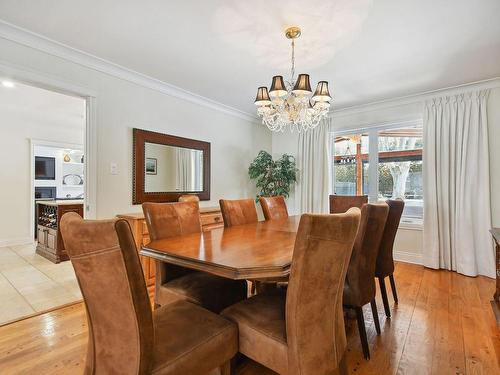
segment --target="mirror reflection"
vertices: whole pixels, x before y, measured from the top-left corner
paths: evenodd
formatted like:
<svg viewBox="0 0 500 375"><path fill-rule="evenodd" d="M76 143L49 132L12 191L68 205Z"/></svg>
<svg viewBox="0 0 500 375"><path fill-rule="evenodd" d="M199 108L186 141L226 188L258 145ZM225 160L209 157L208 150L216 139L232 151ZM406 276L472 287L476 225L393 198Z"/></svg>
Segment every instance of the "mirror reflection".
<svg viewBox="0 0 500 375"><path fill-rule="evenodd" d="M145 192L198 192L203 191L203 151L201 150L171 146L145 142Z"/></svg>

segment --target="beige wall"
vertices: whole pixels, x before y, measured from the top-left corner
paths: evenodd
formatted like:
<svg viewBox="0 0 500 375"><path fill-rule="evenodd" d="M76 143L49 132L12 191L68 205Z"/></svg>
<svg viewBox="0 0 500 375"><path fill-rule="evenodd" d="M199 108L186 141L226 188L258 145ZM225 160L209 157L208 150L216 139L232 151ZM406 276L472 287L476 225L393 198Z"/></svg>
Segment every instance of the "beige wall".
<svg viewBox="0 0 500 375"><path fill-rule="evenodd" d="M63 82L87 88L96 94L97 137L97 218L108 218L120 213L140 211L142 207L132 205L132 128L139 128L211 142L211 200L201 205L217 205L220 197L230 198L253 197L255 193L254 185L247 176L248 165L261 149L271 151L271 137L269 131L258 124L140 86L25 46L0 38L1 61L11 66L44 75ZM110 175L110 165L113 161L118 165L118 175Z"/></svg>

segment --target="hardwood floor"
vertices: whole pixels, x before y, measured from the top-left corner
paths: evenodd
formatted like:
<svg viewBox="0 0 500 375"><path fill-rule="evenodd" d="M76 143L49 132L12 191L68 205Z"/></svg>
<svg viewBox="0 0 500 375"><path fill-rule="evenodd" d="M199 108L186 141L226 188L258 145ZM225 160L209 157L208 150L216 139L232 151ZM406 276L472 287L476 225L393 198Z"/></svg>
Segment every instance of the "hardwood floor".
<svg viewBox="0 0 500 375"><path fill-rule="evenodd" d="M483 277L470 278L450 272L429 270L422 267L398 262L395 275L400 303L395 307L389 292L392 315L392 319L386 319L379 294L377 298L382 334L377 337L368 305L364 311L371 354L371 361L364 361L355 320L347 320L349 374L356 374L500 374L500 331L497 327L490 303L494 288L494 281ZM38 375L53 374L82 374L87 338L87 329L83 305L79 303L65 308L5 326L0 327L0 374L34 374ZM248 363L238 370L239 375L262 375L273 374Z"/></svg>

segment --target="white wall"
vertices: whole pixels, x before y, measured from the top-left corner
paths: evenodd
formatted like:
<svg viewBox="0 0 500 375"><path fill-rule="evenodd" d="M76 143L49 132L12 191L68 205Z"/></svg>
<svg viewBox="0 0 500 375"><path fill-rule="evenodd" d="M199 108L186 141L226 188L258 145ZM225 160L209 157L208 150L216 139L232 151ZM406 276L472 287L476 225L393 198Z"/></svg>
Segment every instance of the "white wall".
<svg viewBox="0 0 500 375"><path fill-rule="evenodd" d="M389 102L378 105L374 105L341 111L333 113L333 125L335 130L342 130L363 128L371 125L402 121L408 121L423 117L423 100L408 101L399 101ZM500 162L500 105L500 87L491 89L488 103L488 118L490 165L492 221L493 226L500 227ZM411 262L420 263L422 258L422 249L423 239L422 230L413 228L400 228L395 241L395 257L400 260ZM297 155L298 135L285 133L273 134L273 156L277 157L283 153ZM293 193L287 202L291 212L296 212L296 198Z"/></svg>
<svg viewBox="0 0 500 375"><path fill-rule="evenodd" d="M34 236L30 233L31 203L34 198L31 191L31 161L30 138L45 140L62 143L83 144L84 130L85 100L71 97L32 87L17 84L15 88L6 88L0 85L0 205L2 212L0 216L0 246L4 245L27 242Z"/></svg>
<svg viewBox="0 0 500 375"><path fill-rule="evenodd" d="M132 127L140 128L190 138L211 142L211 200L201 205L217 205L219 198L253 197L255 193L254 183L250 182L247 175L248 165L260 149L271 151L271 137L268 130L261 126L243 119L146 88L82 66L54 56L4 39L0 39L1 59L8 65L39 73L73 85L85 87L95 93L97 109L97 159L97 217L102 218L111 217L119 213L141 211L141 207L132 205ZM118 175L110 175L110 162L118 163Z"/></svg>

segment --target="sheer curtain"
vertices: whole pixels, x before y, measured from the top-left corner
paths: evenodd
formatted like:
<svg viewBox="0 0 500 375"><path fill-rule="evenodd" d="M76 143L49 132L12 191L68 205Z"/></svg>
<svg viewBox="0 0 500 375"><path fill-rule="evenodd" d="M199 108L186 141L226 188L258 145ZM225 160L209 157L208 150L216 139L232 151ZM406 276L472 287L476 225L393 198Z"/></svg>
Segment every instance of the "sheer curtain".
<svg viewBox="0 0 500 375"><path fill-rule="evenodd" d="M298 140L298 145L297 166L299 170L299 174L297 190L297 206L300 213L308 212L311 213L327 213L329 210L328 206L329 202L330 185L330 170L332 130L332 118L327 118L320 123L317 127L311 130L300 132Z"/></svg>
<svg viewBox="0 0 500 375"><path fill-rule="evenodd" d="M192 154L193 150L176 147L175 150L176 172L176 191L193 191L193 163Z"/></svg>
<svg viewBox="0 0 500 375"><path fill-rule="evenodd" d="M486 106L489 89L455 96L441 97L430 100L425 103L424 131L424 156L423 160L424 186L424 265L433 268L442 268L455 271L470 276L485 275L494 278L494 253L491 237L488 231L491 226L489 161Z"/></svg>

